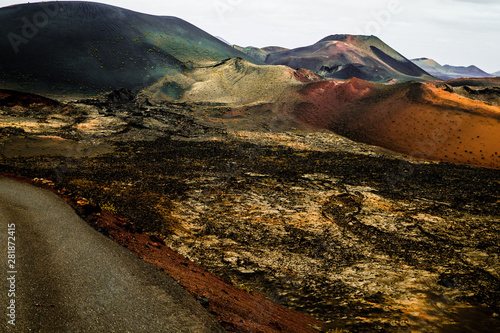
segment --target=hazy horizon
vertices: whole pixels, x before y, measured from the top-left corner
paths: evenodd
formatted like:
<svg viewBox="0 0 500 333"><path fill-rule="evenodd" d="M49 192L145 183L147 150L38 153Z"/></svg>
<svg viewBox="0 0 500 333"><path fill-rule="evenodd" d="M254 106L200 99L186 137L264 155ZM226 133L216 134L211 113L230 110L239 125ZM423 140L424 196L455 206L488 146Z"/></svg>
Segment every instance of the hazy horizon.
<svg viewBox="0 0 500 333"><path fill-rule="evenodd" d="M434 60L443 65L465 66L474 65L489 73L500 71L498 36L500 29L500 2L493 0L424 0L417 2L405 0L363 0L338 3L327 0L312 0L307 2L296 0L249 1L237 0L199 0L165 1L152 0L139 2L130 0L107 0L95 1L154 15L176 16L189 22L211 34L222 38L233 44L260 47L275 45L290 48L294 48L313 44L324 37L333 34L354 34L375 35L409 59L426 57ZM0 0L0 7L28 2L20 1Z"/></svg>

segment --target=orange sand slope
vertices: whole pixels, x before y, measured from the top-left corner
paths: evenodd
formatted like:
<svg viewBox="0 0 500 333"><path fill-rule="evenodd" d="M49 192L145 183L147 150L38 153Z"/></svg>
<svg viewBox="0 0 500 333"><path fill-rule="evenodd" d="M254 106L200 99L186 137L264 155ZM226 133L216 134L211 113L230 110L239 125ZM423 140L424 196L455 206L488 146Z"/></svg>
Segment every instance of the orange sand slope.
<svg viewBox="0 0 500 333"><path fill-rule="evenodd" d="M301 91L303 102L299 112L295 111L296 116L305 124L318 128L326 128L356 140L383 147L408 155L419 158L493 168L500 168L500 107L489 105L481 101L472 100L438 88L434 84L410 83L392 86L383 86L354 79L342 83L328 82L312 83Z"/></svg>

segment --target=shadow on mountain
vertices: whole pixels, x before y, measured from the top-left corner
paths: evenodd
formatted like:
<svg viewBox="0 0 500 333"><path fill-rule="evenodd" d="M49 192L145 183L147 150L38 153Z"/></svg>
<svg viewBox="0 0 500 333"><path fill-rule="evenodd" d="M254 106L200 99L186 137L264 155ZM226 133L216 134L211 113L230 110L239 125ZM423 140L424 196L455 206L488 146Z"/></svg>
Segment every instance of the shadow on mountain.
<svg viewBox="0 0 500 333"><path fill-rule="evenodd" d="M0 35L9 37L0 39L0 72L3 87L9 86L13 89L42 93L55 93L86 94L114 90L122 87L136 91L153 83L165 75L181 72L198 63L209 61L219 61L227 58L240 57L257 62L200 29L178 18L147 15L116 7L98 3L61 1L36 4L12 6L0 9Z"/></svg>

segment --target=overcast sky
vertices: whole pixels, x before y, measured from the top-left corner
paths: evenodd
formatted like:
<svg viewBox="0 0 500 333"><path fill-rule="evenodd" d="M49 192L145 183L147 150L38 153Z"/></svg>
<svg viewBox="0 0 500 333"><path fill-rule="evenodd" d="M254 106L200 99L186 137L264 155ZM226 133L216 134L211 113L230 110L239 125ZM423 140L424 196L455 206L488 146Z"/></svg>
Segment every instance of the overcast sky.
<svg viewBox="0 0 500 333"><path fill-rule="evenodd" d="M376 35L392 47L408 58L429 57L443 64L467 66L473 64L488 72L500 71L500 0L302 0L119 0L102 0L97 2L106 3L149 14L175 16L186 20L213 35L221 37L233 44L261 47L275 45L291 48L313 44L327 35L342 33ZM24 2L22 1L0 0L0 6L4 6Z"/></svg>

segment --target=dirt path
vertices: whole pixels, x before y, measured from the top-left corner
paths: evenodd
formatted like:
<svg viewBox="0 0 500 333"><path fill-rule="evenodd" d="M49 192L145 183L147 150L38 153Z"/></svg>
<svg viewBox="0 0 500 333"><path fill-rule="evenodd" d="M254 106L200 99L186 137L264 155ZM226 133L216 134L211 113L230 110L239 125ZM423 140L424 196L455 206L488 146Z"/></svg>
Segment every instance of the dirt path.
<svg viewBox="0 0 500 333"><path fill-rule="evenodd" d="M0 301L5 312L12 316L5 316L0 325L2 331L23 332L29 331L48 332L224 332L218 323L186 292L172 279L140 260L134 255L89 227L66 203L52 193L0 177L0 246L3 253L0 278L3 283ZM8 261L8 251L13 259L15 254L15 261Z"/></svg>

